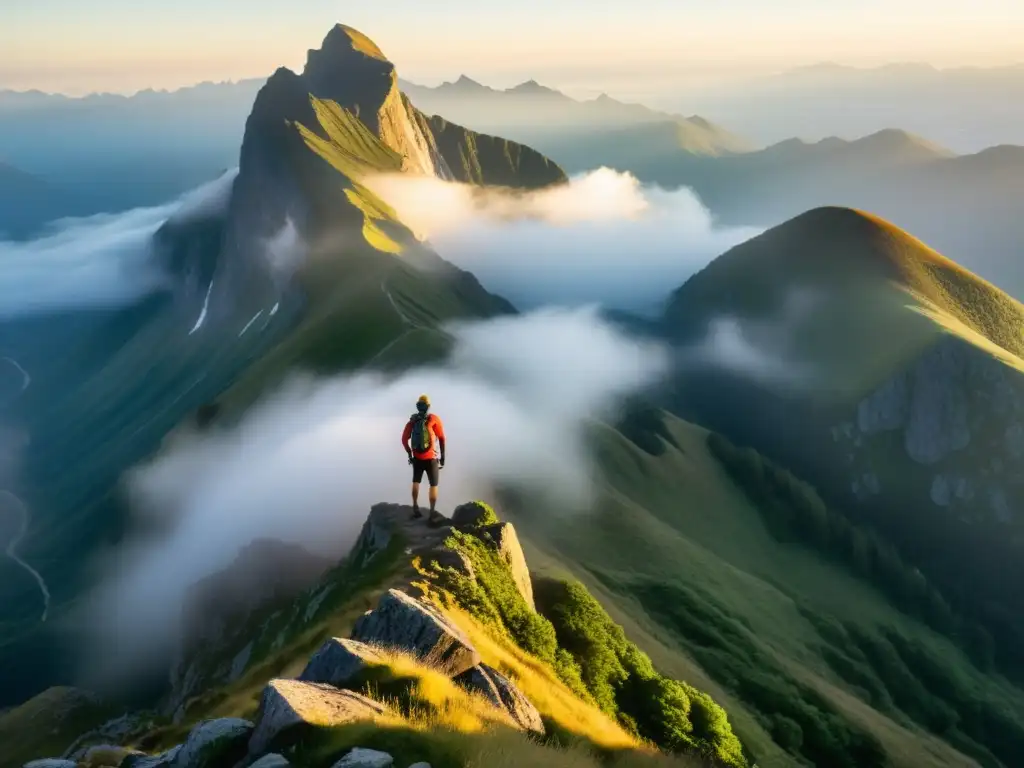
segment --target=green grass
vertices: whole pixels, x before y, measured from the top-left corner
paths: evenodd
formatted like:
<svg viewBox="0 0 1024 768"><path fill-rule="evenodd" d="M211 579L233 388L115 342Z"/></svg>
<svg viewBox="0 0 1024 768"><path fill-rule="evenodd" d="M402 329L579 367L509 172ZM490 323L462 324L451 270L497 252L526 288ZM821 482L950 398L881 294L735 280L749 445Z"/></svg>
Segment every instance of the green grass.
<svg viewBox="0 0 1024 768"><path fill-rule="evenodd" d="M795 765L808 748L803 727L814 718L826 723L830 732L877 740L894 766L963 766L976 764L956 736L944 740L903 712L886 708L863 674L851 681L835 671L835 653L808 615L903 639L960 681L961 701L986 702L1010 719L1024 719L1024 694L1002 679L982 672L951 642L895 607L874 586L799 545L780 543L766 527L762 515L706 448L706 431L667 416L664 421L674 441L655 456L606 427L594 427L600 474L595 499L585 512L551 508L538 499L510 501L502 510L517 523L532 567L559 578L569 569L578 576L663 674L688 681L711 694L726 710L735 730L761 767ZM785 714L782 721L773 705L749 690L760 679L791 692L795 706L807 705L812 712Z"/></svg>
<svg viewBox="0 0 1024 768"><path fill-rule="evenodd" d="M28 761L62 754L79 736L97 727L118 714L116 709L95 699L92 695L72 688L56 687L47 690L18 707L0 713L0 768L18 768Z"/></svg>
<svg viewBox="0 0 1024 768"><path fill-rule="evenodd" d="M628 640L622 628L616 624L580 582L536 581L538 612L533 612L517 589L512 574L495 549L476 535L454 531L445 544L465 554L473 564L474 579L450 569L438 569L435 583L463 609L469 611L474 618L554 670L560 680L584 702L594 704L632 733L668 751L706 756L720 765L746 768L748 762L723 710L706 694L685 683L661 676L654 668L649 657ZM495 520L494 511L484 505Z"/></svg>
<svg viewBox="0 0 1024 768"><path fill-rule="evenodd" d="M755 320L778 320L794 288L817 291L829 299L815 310L814 320L789 329L794 346L792 357L816 364L820 389L840 393L842 400L854 403L945 334L953 334L1018 368L1024 368L1024 306L984 280L967 271L892 224L864 212L838 208L819 208L804 214L734 248L707 266L675 291L665 313L668 333L686 333L685 329L702 328L707 317L728 314Z"/></svg>

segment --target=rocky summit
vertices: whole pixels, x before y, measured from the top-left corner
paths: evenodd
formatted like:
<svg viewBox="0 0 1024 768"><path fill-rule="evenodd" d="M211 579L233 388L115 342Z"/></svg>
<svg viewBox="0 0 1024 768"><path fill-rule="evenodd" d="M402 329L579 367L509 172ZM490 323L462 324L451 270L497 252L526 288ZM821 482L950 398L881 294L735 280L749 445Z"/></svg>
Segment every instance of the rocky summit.
<svg viewBox="0 0 1024 768"><path fill-rule="evenodd" d="M508 675L485 663L469 637L420 586L409 583L388 589L373 608L357 618L350 638L330 637L321 644L295 678L280 677L266 680L253 721L233 716L201 720L188 730L182 742L149 755L130 746L82 745L68 757L39 759L25 764L27 768L71 768L80 764L129 768L283 768L298 745L320 732L360 723L393 722L402 718L402 698L415 694L387 681L400 681L409 663L424 674L438 674L450 681L451 691L462 690L493 710L494 721L522 731L544 735L545 727L542 715ZM453 522L431 527L411 518L411 508L392 504L374 505L347 561L365 569L401 540L405 558L428 558L435 563L446 560L444 552L455 552L454 543L445 543ZM511 523L480 524L498 519L487 505L476 503L461 507L458 519L464 529L492 549L499 568L507 568L518 589L533 597L525 560ZM360 768L395 765L393 757L387 752L356 746L340 755L334 765ZM109 727L104 726L78 740L78 744L109 736ZM202 694L205 687L217 684L215 680L193 681L189 695ZM224 642L225 636L206 636L206 643ZM373 698L373 692L391 692L378 701ZM263 599L273 604L274 593L266 592ZM260 544L265 551L276 551L267 543ZM510 571L515 565L521 569L514 577ZM221 575L217 583L230 583ZM248 562L254 548L243 557ZM280 578L271 579L280 588Z"/></svg>

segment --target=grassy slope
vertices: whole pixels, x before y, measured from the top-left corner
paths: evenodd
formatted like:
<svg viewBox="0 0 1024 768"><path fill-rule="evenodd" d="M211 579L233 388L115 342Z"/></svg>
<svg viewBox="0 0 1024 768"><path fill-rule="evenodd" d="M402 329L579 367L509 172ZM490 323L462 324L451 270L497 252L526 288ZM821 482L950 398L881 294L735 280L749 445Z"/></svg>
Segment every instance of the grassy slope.
<svg viewBox="0 0 1024 768"><path fill-rule="evenodd" d="M769 738L751 704L730 685L726 668L696 663L702 644L699 636L665 615L665 606L642 601L652 584L666 585L697 597L707 629L711 617L747 637L754 648L796 681L818 692L841 717L874 733L897 766L934 766L973 765L972 760L930 735L899 714L885 715L870 706L833 672L822 651L828 644L805 613L851 622L864 629L887 627L934 653L982 699L996 701L1008 712L1024 718L1024 697L1015 688L979 673L951 643L893 609L878 592L799 547L780 545L764 528L760 516L706 450L704 430L673 419L669 429L678 446L655 458L610 430L600 438L604 475L597 488L599 496L591 517L568 520L520 513L519 520L529 543L543 543L528 553L534 566L557 572L568 565L594 589L612 613L666 674L673 674L709 691L728 711L738 734L752 749L763 767L795 764Z"/></svg>
<svg viewBox="0 0 1024 768"><path fill-rule="evenodd" d="M103 723L113 714L112 710L89 695L72 688L56 687L45 691L19 707L0 713L0 768L13 768L41 756L59 754L82 733Z"/></svg>
<svg viewBox="0 0 1024 768"><path fill-rule="evenodd" d="M1015 367L1024 369L1024 307L994 286L961 267L894 225L870 214L845 208L820 208L811 211L734 248L708 265L673 293L665 314L666 331L677 338L716 315L733 314L753 321L778 319L794 289L812 289L828 300L816 310L815 321L793 329L797 356L817 363L827 375L829 384L857 399L945 333L955 334Z"/></svg>
<svg viewBox="0 0 1024 768"><path fill-rule="evenodd" d="M331 765L352 746L382 749L409 763L426 758L438 768L460 768L473 765L529 764L587 768L611 765L680 768L702 764L694 758L661 756L621 728L613 719L569 690L550 667L517 647L509 638L483 626L472 615L451 604L443 610L468 635L486 663L512 678L542 714L551 733L543 744L508 729L510 722L482 698L467 694L444 675L403 654L382 651L386 663L368 673L364 682L352 685L391 706L393 712L373 723L319 731L300 743L294 763L312 768ZM233 626L214 652L202 651L197 658L203 680L211 681L204 693L190 700L180 723L156 728L133 740L136 746L152 754L180 742L196 722L213 717L255 717L262 688L270 678L298 676L315 649L329 637L349 635L355 620L390 587L405 585L426 573L401 553L407 542L397 535L386 551L361 568L357 560L343 564L297 600L264 609L239 626ZM217 676L240 648L252 648L244 675L226 684L217 683Z"/></svg>

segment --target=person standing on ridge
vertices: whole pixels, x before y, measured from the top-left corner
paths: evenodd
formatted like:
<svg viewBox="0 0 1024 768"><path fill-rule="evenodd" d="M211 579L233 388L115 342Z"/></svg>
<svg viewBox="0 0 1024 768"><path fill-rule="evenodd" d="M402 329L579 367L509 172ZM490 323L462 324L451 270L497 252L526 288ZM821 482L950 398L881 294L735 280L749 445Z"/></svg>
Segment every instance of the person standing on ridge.
<svg viewBox="0 0 1024 768"><path fill-rule="evenodd" d="M418 505L419 489L423 474L427 474L429 484L430 522L435 521L439 476L439 471L445 465L445 436L441 419L437 415L428 413L431 404L427 395L421 395L416 403L417 412L411 416L402 433L402 445L407 454L409 463L413 468L412 493L413 518L423 517Z"/></svg>

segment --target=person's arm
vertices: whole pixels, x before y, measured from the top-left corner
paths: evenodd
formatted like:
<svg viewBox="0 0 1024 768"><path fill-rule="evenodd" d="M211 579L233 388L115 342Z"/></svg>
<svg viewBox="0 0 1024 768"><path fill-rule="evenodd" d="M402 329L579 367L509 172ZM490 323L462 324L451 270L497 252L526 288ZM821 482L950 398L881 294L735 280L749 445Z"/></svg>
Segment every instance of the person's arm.
<svg viewBox="0 0 1024 768"><path fill-rule="evenodd" d="M408 421L404 429L401 442L403 447L406 452L408 457L411 461L413 457L413 453L410 444L412 428L412 422Z"/></svg>
<svg viewBox="0 0 1024 768"><path fill-rule="evenodd" d="M435 436L438 441L440 457L439 459L439 463L442 467L445 462L446 440L443 425L440 418L435 416L433 427Z"/></svg>

